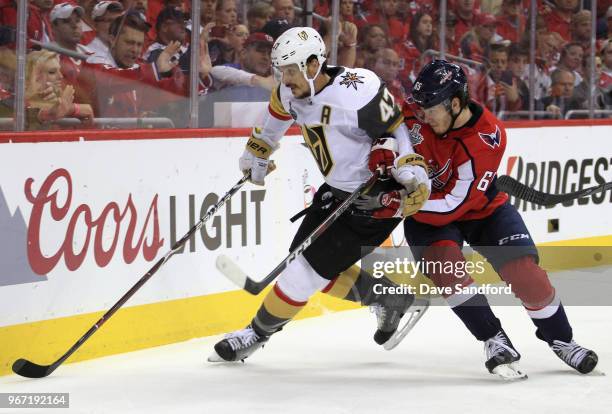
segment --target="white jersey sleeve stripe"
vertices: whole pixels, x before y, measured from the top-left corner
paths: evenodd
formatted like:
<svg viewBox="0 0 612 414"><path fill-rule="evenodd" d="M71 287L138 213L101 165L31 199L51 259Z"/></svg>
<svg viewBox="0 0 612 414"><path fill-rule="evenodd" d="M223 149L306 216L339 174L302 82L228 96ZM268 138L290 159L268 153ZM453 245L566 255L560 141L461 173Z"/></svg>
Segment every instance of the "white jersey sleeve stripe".
<svg viewBox="0 0 612 414"><path fill-rule="evenodd" d="M433 200L431 199L426 202L420 212L425 212L445 214L453 212L463 204L468 198L471 186L475 179L474 172L471 159L458 167L458 178L451 192L442 199Z"/></svg>

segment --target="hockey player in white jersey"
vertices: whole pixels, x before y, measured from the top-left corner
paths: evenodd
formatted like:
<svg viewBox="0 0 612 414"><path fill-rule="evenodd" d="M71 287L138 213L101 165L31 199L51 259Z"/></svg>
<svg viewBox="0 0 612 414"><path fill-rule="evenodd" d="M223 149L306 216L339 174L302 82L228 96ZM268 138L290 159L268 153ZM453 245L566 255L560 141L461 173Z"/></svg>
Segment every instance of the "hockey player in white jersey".
<svg viewBox="0 0 612 414"><path fill-rule="evenodd" d="M301 127L304 138L326 181L315 195L314 208L308 209L291 245L291 251L330 214L332 210L371 176L374 170L381 169L388 176L393 175L395 187L375 186L376 190L370 190L367 203L358 203L344 213L281 274L251 322L245 329L229 334L215 346L215 351L208 361L237 361L246 359L295 316L306 304L310 296L318 291L373 307L377 314L378 328L374 336L375 342L384 345L396 331L402 317L415 299L412 295L383 295L374 293L373 284L394 285L386 278L375 278L353 264L370 251L365 247L380 245L403 218L416 212L429 197L430 185L423 159L414 153L400 110L382 81L370 70L327 66L324 42L318 32L309 27L297 27L288 30L277 39L271 51L272 65L282 74L281 83L272 92L268 112L261 128L255 128L239 161L240 171L249 172L253 183L263 185L270 166L270 157L280 146L279 140L294 122ZM377 140L384 135L390 138Z"/></svg>

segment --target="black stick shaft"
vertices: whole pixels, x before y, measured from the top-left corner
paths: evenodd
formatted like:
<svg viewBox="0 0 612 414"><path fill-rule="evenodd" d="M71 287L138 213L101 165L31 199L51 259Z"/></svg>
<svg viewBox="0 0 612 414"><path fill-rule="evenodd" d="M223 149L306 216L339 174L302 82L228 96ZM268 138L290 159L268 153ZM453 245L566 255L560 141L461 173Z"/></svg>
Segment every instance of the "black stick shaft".
<svg viewBox="0 0 612 414"><path fill-rule="evenodd" d="M244 289L255 295L259 293L277 277L294 260L298 257L322 234L344 213L357 198L374 184L378 179L380 174L377 170L368 181L362 184L346 199L316 228L278 265L265 277L261 281L257 282L247 279L245 284Z"/></svg>
<svg viewBox="0 0 612 414"><path fill-rule="evenodd" d="M25 376L32 376L30 375L23 375L30 371L42 374L35 377L46 376L50 374L75 352L107 321L164 265L170 258L182 248L190 237L204 225L218 210L222 206L239 190L248 179L248 174L243 177L213 206L209 210L206 215L201 218L181 239L175 242L170 251L157 261L149 271L100 318L73 346L56 361L49 366L42 367L25 360L18 360L19 364L14 364L13 369L17 374Z"/></svg>

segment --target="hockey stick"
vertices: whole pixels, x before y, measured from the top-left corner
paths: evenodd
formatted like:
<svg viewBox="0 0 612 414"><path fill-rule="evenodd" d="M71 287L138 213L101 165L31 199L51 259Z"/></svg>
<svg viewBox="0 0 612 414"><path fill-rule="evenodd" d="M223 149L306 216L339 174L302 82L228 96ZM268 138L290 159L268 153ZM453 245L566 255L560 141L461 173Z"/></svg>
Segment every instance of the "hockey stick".
<svg viewBox="0 0 612 414"><path fill-rule="evenodd" d="M170 251L156 262L150 270L123 296L63 355L51 365L40 365L24 359L18 359L12 366L12 370L17 374L24 377L33 378L40 378L48 376L56 369L67 359L86 341L130 298L176 253L184 246L189 238L205 224L218 210L223 205L238 191L249 178L249 174L246 174L214 205L209 209L206 215L201 218L199 222L192 227L183 238L175 242Z"/></svg>
<svg viewBox="0 0 612 414"><path fill-rule="evenodd" d="M233 261L228 257L224 255L217 256L216 264L217 268L229 279L241 288L254 295L258 294L269 284L294 260L299 256L340 217L356 199L374 184L379 177L380 173L376 171L369 180L362 184L346 199L314 230L278 265L266 276L260 281L255 281L250 277Z"/></svg>
<svg viewBox="0 0 612 414"><path fill-rule="evenodd" d="M600 191L605 191L612 188L612 182L605 183L600 185L573 192L564 194L551 194L542 192L529 187L521 183L515 179L509 176L504 175L497 178L496 184L499 189L519 199L540 205L549 206L580 198L589 196Z"/></svg>

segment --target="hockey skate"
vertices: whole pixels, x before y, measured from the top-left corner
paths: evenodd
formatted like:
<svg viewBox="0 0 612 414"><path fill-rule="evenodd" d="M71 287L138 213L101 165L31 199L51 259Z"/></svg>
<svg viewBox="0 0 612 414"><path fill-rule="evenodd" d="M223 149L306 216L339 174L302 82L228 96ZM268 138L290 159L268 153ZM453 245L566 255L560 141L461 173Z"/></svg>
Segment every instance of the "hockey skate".
<svg viewBox="0 0 612 414"><path fill-rule="evenodd" d="M404 294L399 295L391 295L385 296L383 303L375 303L370 306L371 311L376 314L377 320L377 330L374 335L374 341L388 350L395 348L415 325L429 307L429 301L426 299L421 299L415 300L414 295ZM399 327L401 320L405 322Z"/></svg>
<svg viewBox="0 0 612 414"><path fill-rule="evenodd" d="M219 342L214 347L214 352L208 358L208 362L230 362L243 361L264 345L268 340L270 336L261 336L257 334L250 324L247 328L228 334Z"/></svg>
<svg viewBox="0 0 612 414"><path fill-rule="evenodd" d="M555 354L568 365L582 374L587 374L594 370L598 362L598 355L593 351L583 347L572 341L568 343L558 340L554 340L552 345L550 347Z"/></svg>
<svg viewBox="0 0 612 414"><path fill-rule="evenodd" d="M521 356L516 350L508 337L502 329L494 337L490 338L484 342L484 347L487 360L486 359L485 365L489 372L498 376L505 380L527 379L527 375L521 371L518 365Z"/></svg>

